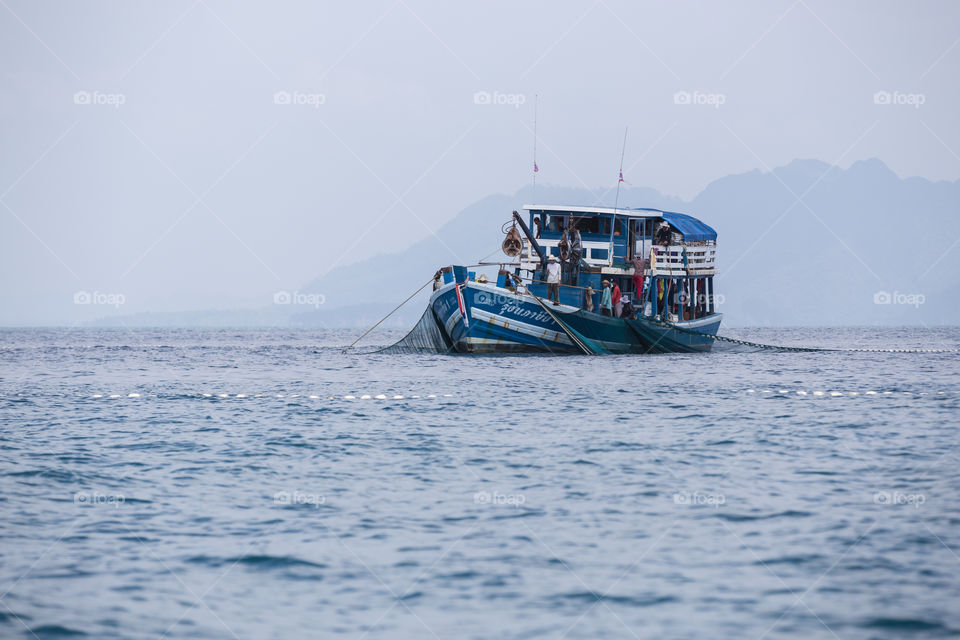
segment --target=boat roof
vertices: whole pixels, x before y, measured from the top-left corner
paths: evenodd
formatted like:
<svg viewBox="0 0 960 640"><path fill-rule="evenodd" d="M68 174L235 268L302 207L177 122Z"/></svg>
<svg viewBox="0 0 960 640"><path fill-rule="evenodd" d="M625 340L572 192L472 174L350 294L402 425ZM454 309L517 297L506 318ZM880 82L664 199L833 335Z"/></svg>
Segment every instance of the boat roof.
<svg viewBox="0 0 960 640"><path fill-rule="evenodd" d="M661 218L665 220L680 232L686 241L716 241L718 235L714 229L702 221L690 215L650 208L629 208L593 207L558 205L524 205L523 209L530 211L538 211L566 213L604 214L635 218Z"/></svg>

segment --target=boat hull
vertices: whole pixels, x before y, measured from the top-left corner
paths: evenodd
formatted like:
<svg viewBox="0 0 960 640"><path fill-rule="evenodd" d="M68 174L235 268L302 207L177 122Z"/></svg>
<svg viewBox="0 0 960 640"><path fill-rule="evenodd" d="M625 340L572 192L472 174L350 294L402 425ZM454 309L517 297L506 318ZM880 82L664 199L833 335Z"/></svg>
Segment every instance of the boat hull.
<svg viewBox="0 0 960 640"><path fill-rule="evenodd" d="M449 283L433 293L430 303L440 327L459 353L583 353L581 349L570 336L570 329L605 351L612 353L663 353L709 351L722 319L720 313L696 320L668 324L645 319L628 320L604 316L567 305L557 305L544 301L548 313L533 296L514 293L491 284L466 282L461 290L462 308L457 298L456 285Z"/></svg>

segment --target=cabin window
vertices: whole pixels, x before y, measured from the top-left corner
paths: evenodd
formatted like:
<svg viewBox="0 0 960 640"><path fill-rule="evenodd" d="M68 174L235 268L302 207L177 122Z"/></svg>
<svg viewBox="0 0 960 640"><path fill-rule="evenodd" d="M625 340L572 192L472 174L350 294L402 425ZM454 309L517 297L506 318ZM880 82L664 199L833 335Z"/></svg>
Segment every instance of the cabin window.
<svg viewBox="0 0 960 640"><path fill-rule="evenodd" d="M610 218L602 218L597 215L592 217L580 218L577 225L583 234L609 235L610 231Z"/></svg>
<svg viewBox="0 0 960 640"><path fill-rule="evenodd" d="M597 228L597 218L593 217L587 217L578 219L577 226L582 234L593 234L598 233Z"/></svg>
<svg viewBox="0 0 960 640"><path fill-rule="evenodd" d="M566 216L559 214L550 214L548 220L546 230L554 232L563 232L566 227Z"/></svg>

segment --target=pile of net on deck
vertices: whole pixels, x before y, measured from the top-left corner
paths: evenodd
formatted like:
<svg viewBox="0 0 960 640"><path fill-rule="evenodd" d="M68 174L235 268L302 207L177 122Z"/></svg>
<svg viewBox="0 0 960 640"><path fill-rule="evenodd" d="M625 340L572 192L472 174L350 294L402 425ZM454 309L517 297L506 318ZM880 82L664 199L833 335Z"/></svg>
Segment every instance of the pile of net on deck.
<svg viewBox="0 0 960 640"><path fill-rule="evenodd" d="M454 347L441 327L432 308L428 306L418 322L409 333L397 342L376 352L379 353L391 353L395 354L410 353L449 353L454 351Z"/></svg>

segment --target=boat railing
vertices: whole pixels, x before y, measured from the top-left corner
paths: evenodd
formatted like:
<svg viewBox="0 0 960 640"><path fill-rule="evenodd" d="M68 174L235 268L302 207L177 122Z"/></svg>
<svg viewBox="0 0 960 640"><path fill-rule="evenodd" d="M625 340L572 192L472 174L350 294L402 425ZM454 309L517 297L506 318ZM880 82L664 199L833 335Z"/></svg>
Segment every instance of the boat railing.
<svg viewBox="0 0 960 640"><path fill-rule="evenodd" d="M650 263L645 275L652 276L706 276L715 274L716 243L706 244L686 244L652 247L650 255ZM583 260L590 265L605 267L609 264L609 242L582 241ZM524 265L533 268L537 268L540 260L528 242L526 244ZM538 243L547 255L556 254L555 250L559 243L559 239L539 239Z"/></svg>
<svg viewBox="0 0 960 640"><path fill-rule="evenodd" d="M654 276L680 276L713 275L715 270L716 244L705 244L703 245L682 245L656 246L651 249L650 262L647 274Z"/></svg>
<svg viewBox="0 0 960 640"><path fill-rule="evenodd" d="M581 243L583 260L589 264L600 266L606 266L609 262L609 255L610 245L609 241L592 241L582 240ZM549 239L541 238L536 241L549 257L550 254L557 255L555 250L559 245L560 239ZM537 264L539 260L530 243L526 242L526 249L525 250L527 262Z"/></svg>

